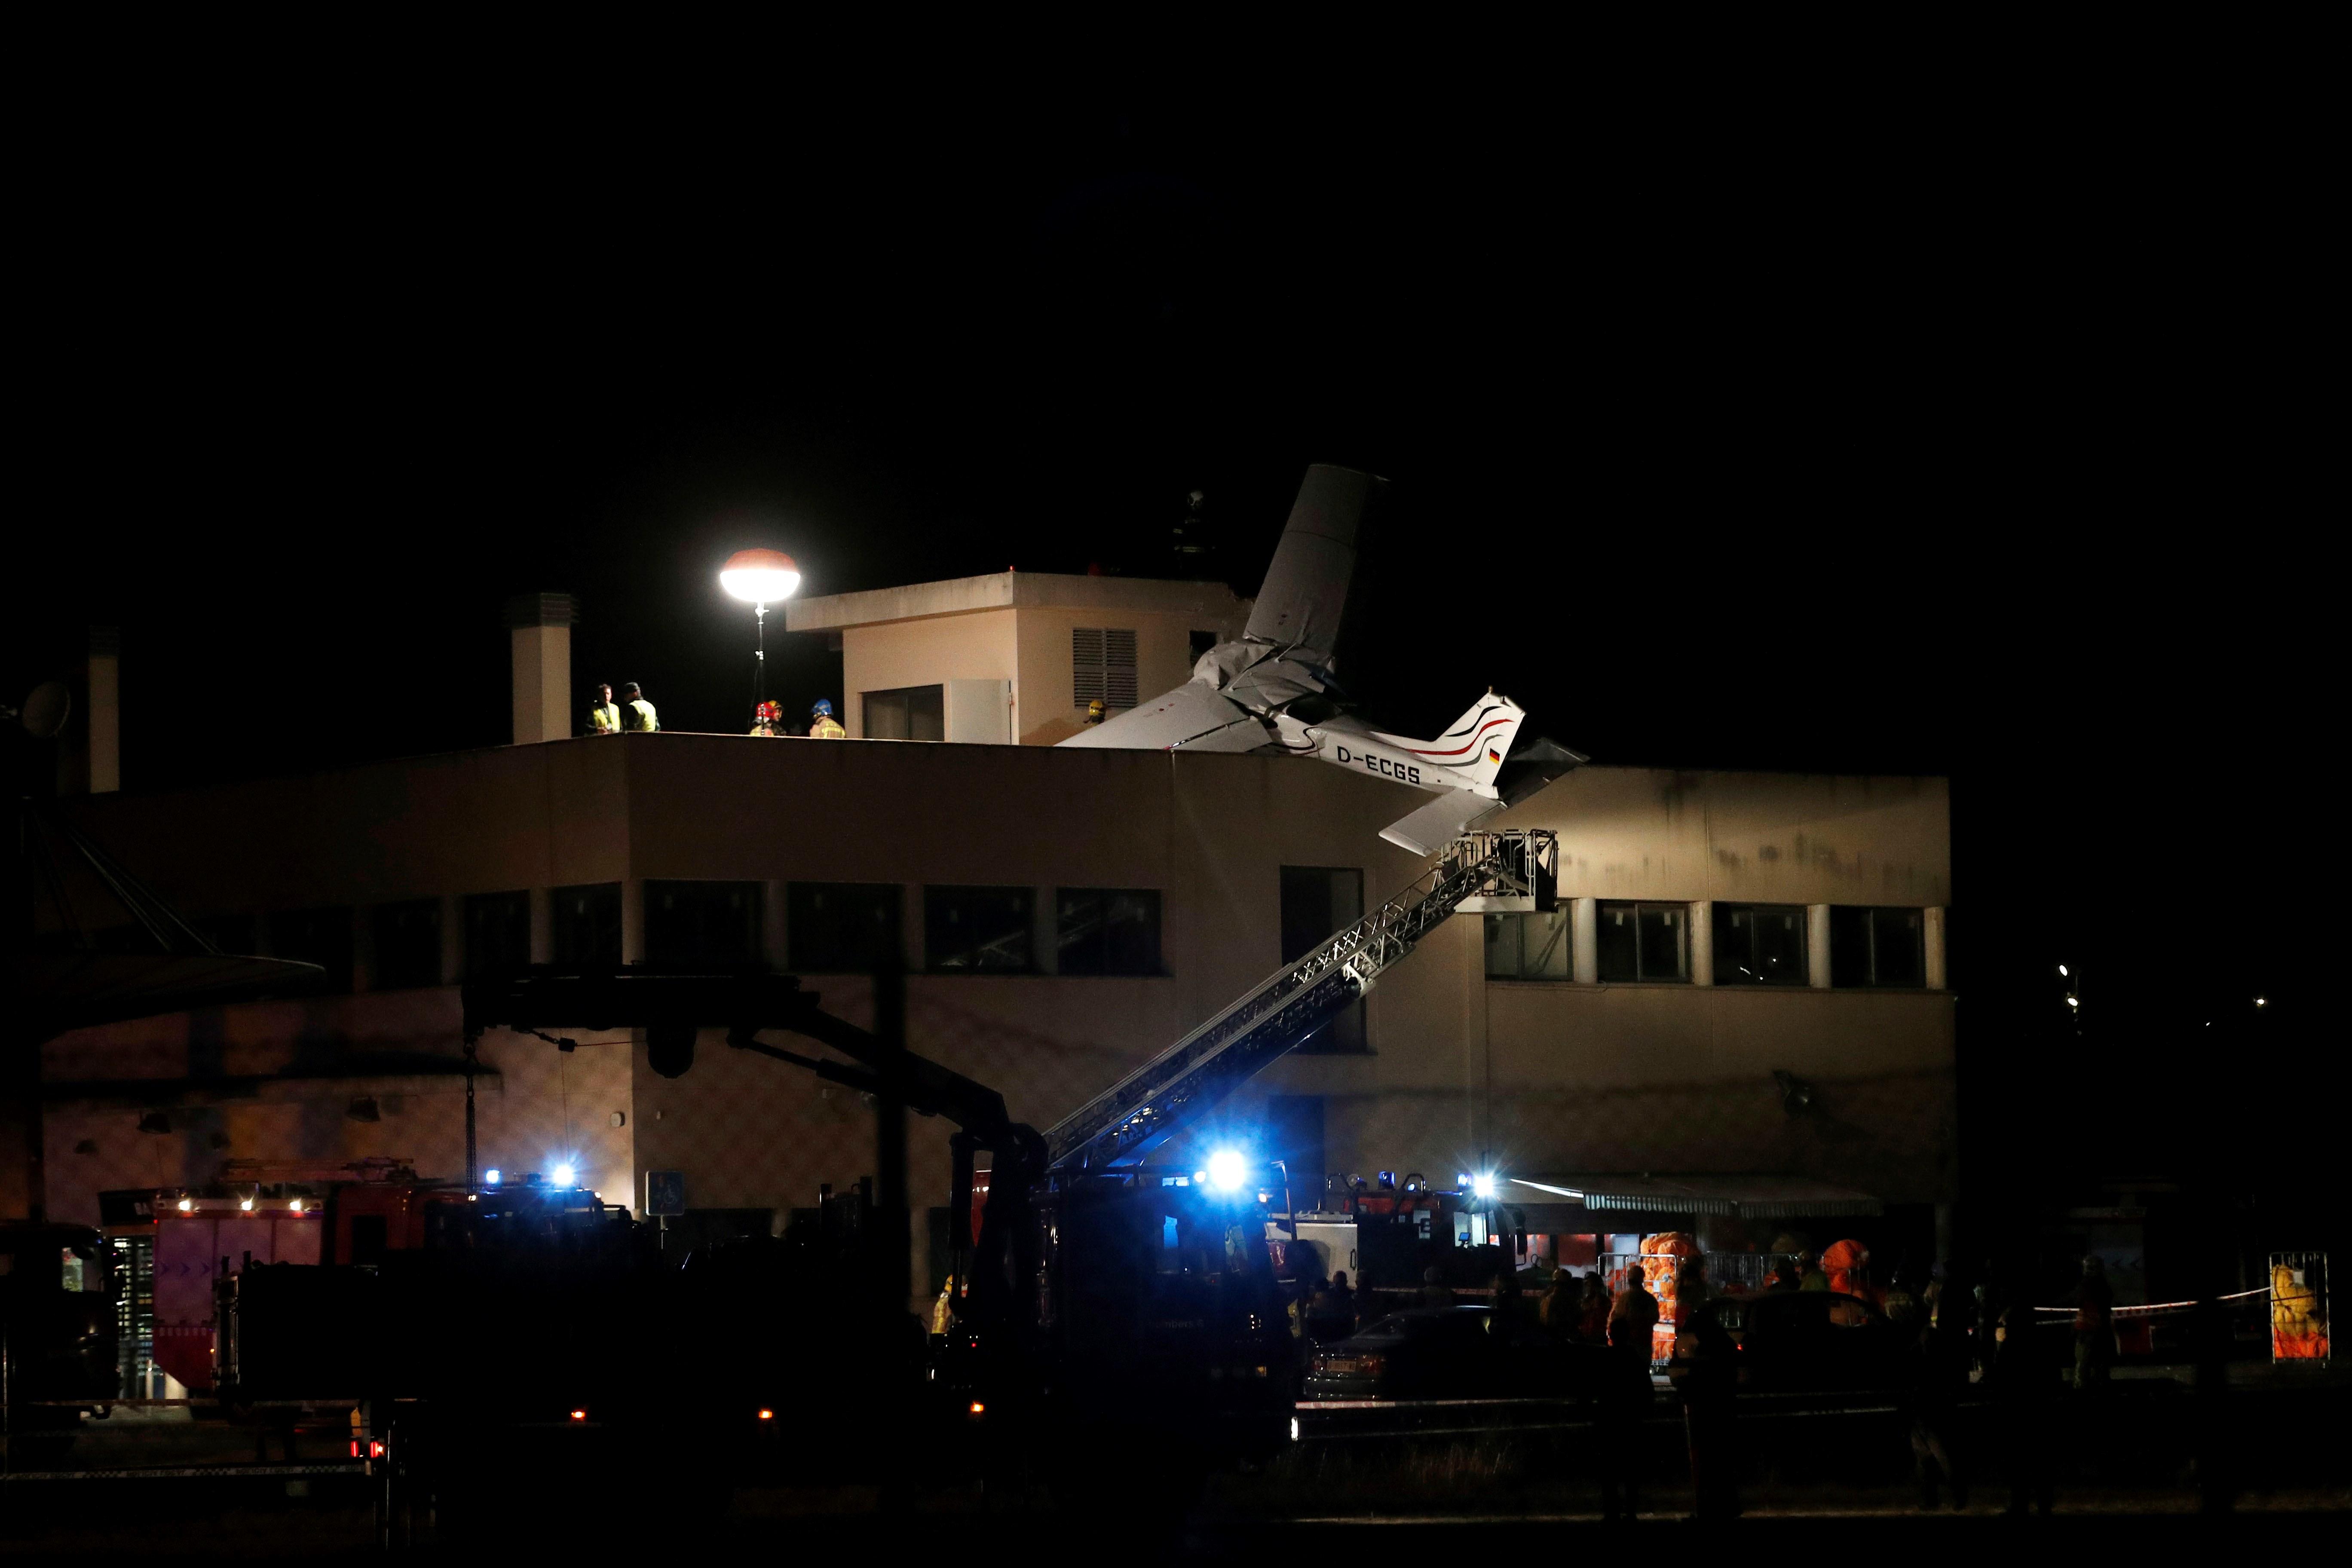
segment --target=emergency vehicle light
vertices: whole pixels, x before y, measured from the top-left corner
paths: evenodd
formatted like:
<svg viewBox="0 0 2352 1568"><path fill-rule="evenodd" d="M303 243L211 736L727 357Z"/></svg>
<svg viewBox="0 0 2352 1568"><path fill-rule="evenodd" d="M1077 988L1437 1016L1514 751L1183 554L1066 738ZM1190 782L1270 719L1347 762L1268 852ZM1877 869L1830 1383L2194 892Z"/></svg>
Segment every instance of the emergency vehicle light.
<svg viewBox="0 0 2352 1568"><path fill-rule="evenodd" d="M192 1199L184 1197L178 1201L176 1206L178 1211L184 1213L193 1212L194 1204Z"/></svg>
<svg viewBox="0 0 2352 1568"><path fill-rule="evenodd" d="M1212 1153L1206 1174L1211 1184L1222 1191L1234 1191L1242 1185L1247 1164L1240 1152L1229 1149L1222 1149Z"/></svg>
<svg viewBox="0 0 2352 1568"><path fill-rule="evenodd" d="M1496 1184L1494 1176L1490 1173L1480 1173L1473 1181L1473 1190L1475 1196L1482 1200L1494 1198L1496 1192Z"/></svg>
<svg viewBox="0 0 2352 1568"><path fill-rule="evenodd" d="M251 1211L254 1207L254 1201L251 1197L240 1200L239 1208L243 1211Z"/></svg>
<svg viewBox="0 0 2352 1568"><path fill-rule="evenodd" d="M497 1168L490 1168L485 1172L485 1179L486 1184L495 1186L500 1184L502 1176L501 1171Z"/></svg>
<svg viewBox="0 0 2352 1568"><path fill-rule="evenodd" d="M576 1170L572 1164L557 1164L552 1173L552 1181L557 1186L570 1187L575 1184Z"/></svg>

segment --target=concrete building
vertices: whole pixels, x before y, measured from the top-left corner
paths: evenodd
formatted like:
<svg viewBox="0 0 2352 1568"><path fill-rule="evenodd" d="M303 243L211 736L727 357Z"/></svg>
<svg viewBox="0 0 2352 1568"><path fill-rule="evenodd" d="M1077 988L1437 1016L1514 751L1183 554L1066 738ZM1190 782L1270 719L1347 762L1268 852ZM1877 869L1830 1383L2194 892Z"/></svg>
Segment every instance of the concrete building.
<svg viewBox="0 0 2352 1568"><path fill-rule="evenodd" d="M1377 838L1405 796L1401 785L1291 758L668 734L555 740L173 795L91 796L74 808L84 827L226 948L310 959L329 971L326 994L167 1016L58 1037L44 1052L49 1215L94 1222L100 1191L206 1182L227 1158L320 1162L391 1154L444 1176L463 1171L458 976L516 962L756 961L800 973L844 1016L869 1020L868 967L884 943L908 965L909 1045L1004 1091L1014 1115L1045 1126L1198 1023L1300 948L1407 885L1422 864ZM1886 1205L1948 1204L1955 1187L1953 1006L1942 985L1942 911L1950 900L1947 788L1939 779L1679 773L1589 766L1502 818L1561 834L1560 910L1550 916L1456 916L1393 972L1319 1049L1279 1063L1233 1106L1227 1130L1311 1173L1497 1170L1556 1184L1602 1173L1825 1184ZM688 1207L726 1224L759 1224L872 1171L872 1116L857 1097L705 1037L688 1077L654 1076L641 1038L579 1032L577 1049L496 1030L485 1042L478 1131L484 1164L524 1172L569 1162L612 1199L644 1205L648 1172L682 1172ZM915 1122L917 1203L944 1201L947 1128Z"/></svg>
<svg viewBox="0 0 2352 1568"><path fill-rule="evenodd" d="M1095 698L1118 710L1183 682L1199 655L1219 641L1239 636L1252 605L1219 584L1008 572L1002 574L790 602L784 606L788 630L837 636L844 661L845 725L851 737L1050 745L1076 731Z"/></svg>

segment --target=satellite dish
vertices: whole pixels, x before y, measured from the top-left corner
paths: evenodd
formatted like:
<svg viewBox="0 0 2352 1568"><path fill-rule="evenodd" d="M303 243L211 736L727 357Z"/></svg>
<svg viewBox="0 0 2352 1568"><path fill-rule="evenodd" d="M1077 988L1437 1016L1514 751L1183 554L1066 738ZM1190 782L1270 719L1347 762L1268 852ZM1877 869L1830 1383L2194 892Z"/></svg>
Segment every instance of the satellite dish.
<svg viewBox="0 0 2352 1568"><path fill-rule="evenodd" d="M39 684L25 700L20 709L11 710L0 706L0 712L17 719L26 731L37 739L47 740L55 737L64 728L71 711L71 695L66 684L53 680Z"/></svg>

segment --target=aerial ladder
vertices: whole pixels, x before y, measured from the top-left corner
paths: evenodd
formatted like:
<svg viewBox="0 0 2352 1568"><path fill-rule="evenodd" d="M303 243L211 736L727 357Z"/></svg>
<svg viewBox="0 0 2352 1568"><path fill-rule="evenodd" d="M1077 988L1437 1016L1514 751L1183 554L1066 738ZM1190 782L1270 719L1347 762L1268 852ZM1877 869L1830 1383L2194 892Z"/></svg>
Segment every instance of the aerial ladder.
<svg viewBox="0 0 2352 1568"><path fill-rule="evenodd" d="M1277 1058L1306 1041L1372 988L1377 976L1403 959L1431 931L1455 913L1525 911L1551 907L1557 874L1557 837L1548 829L1471 833L1454 840L1412 884L1370 914L1335 932L1309 952L1267 977L1183 1038L1049 1129L1044 1135L1049 1168L1060 1173L1135 1163Z"/></svg>
<svg viewBox="0 0 2352 1568"><path fill-rule="evenodd" d="M982 1368L973 1385L1078 1384L1055 1374L1055 1345L1086 1297L1056 1288L1070 1200L1084 1191L1136 1183L1148 1156L1224 1100L1237 1088L1327 1026L1454 913L1533 910L1551 906L1557 873L1557 835L1525 827L1461 836L1398 895L1259 982L1213 1017L1042 1133L1010 1118L1001 1093L904 1048L898 1036L899 978L882 976L880 1030L867 1030L829 1015L791 975L664 973L640 966L576 975L535 972L465 986L463 1008L469 1051L485 1029L643 1028L657 1070L686 1071L696 1030L723 1027L729 1046L775 1058L909 1110L954 1122L950 1285L960 1343ZM830 1048L847 1062L805 1055L757 1038L768 1029L795 1033ZM991 1160L976 1242L968 1229L979 1153Z"/></svg>

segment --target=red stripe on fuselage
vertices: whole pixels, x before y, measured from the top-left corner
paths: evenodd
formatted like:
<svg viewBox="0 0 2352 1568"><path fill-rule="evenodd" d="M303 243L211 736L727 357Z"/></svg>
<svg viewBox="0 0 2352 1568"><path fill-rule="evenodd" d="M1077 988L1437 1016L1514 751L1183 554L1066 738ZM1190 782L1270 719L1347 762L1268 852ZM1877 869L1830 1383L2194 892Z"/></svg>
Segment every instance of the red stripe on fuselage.
<svg viewBox="0 0 2352 1568"><path fill-rule="evenodd" d="M1478 743L1478 738L1490 729L1512 721L1507 718L1489 721L1474 734L1472 741L1461 747L1451 751L1421 751L1406 748L1410 754L1430 757L1458 756L1475 750Z"/></svg>

